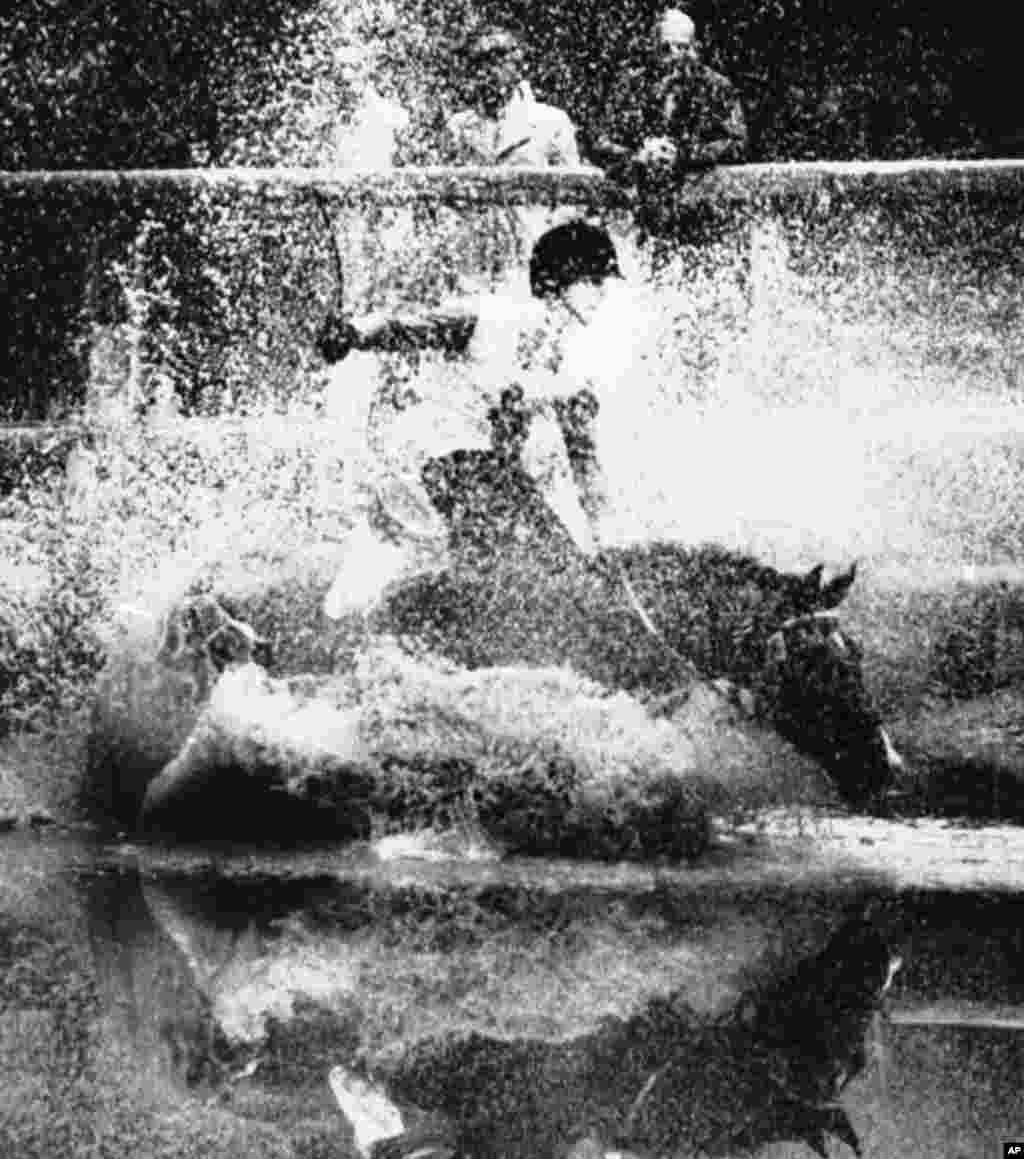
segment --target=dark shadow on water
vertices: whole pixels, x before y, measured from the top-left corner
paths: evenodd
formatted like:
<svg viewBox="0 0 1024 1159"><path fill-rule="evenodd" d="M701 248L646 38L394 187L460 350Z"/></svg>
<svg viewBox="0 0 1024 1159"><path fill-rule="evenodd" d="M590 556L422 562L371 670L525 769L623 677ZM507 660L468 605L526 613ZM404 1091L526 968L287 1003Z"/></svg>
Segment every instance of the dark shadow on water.
<svg viewBox="0 0 1024 1159"><path fill-rule="evenodd" d="M924 815L965 818L978 821L995 820L1019 824L1024 823L1024 778L1004 766L985 760L978 759L965 761L950 761L930 760L921 779L924 787L918 796L919 811Z"/></svg>

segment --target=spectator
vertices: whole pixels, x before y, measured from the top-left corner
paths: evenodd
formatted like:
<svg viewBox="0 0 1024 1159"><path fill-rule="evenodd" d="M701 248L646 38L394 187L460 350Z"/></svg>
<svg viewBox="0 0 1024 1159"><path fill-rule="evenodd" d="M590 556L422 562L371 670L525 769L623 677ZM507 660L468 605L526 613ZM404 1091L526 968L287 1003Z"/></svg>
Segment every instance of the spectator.
<svg viewBox="0 0 1024 1159"><path fill-rule="evenodd" d="M403 161L403 153L410 126L410 113L391 95L380 91L385 78L373 50L362 46L338 57L339 77L349 91L355 94L355 104L350 114L334 126L332 152L338 167L362 169L385 169Z"/></svg>
<svg viewBox="0 0 1024 1159"><path fill-rule="evenodd" d="M613 89L607 106L606 127L593 150L595 161L627 175L635 167L642 171L673 171L695 165L739 162L746 151L747 135L744 114L731 82L701 62L693 20L679 8L664 9L656 28L655 51L640 67L626 70Z"/></svg>
<svg viewBox="0 0 1024 1159"><path fill-rule="evenodd" d="M656 51L635 68L625 70L607 102L606 129L592 151L595 158L615 178L636 188L635 218L639 239L652 243L651 254L657 265L678 255L680 243L703 253L735 232L736 222L716 205L689 197L686 172L743 159L748 135L742 109L731 82L700 61L693 20L678 7L663 10L655 32ZM740 284L746 286L750 247L741 242Z"/></svg>
<svg viewBox="0 0 1024 1159"><path fill-rule="evenodd" d="M516 36L507 30L490 29L472 39L468 60L470 74L473 78L473 107L454 113L445 124L443 158L449 164L528 166L578 166L580 161L575 128L569 116L561 109L538 101L525 77L522 47Z"/></svg>

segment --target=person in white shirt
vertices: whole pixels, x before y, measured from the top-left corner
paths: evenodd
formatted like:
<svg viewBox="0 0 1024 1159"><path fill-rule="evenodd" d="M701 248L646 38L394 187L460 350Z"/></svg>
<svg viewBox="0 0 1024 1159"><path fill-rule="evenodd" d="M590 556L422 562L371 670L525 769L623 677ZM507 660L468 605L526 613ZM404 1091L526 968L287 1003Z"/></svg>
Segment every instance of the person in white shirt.
<svg viewBox="0 0 1024 1159"><path fill-rule="evenodd" d="M410 352L433 349L445 353L450 374L439 376L433 393L429 381L417 384L418 401L394 420L390 437L404 476L401 485L371 483L367 515L357 525L342 568L324 605L333 617L373 601L390 579L406 570L410 551L432 539L443 551L448 534L423 486L423 467L456 449L493 449L495 431L503 419L495 407L510 400L521 409L522 433L516 456L580 551L592 555L597 549L597 527L607 498L595 442L595 421L602 404L599 319L628 313L617 289L622 277L615 245L605 228L577 219L549 229L534 245L529 265L529 295L515 289L457 300L430 312L411 315L372 315L361 319L329 318L320 332L319 349L328 363L339 363L353 351ZM350 431L346 469L359 471L356 447L361 444L371 456L371 433ZM404 496L418 526L403 529L386 496ZM351 410L365 419L371 408L352 398ZM631 336L615 326L614 341Z"/></svg>
<svg viewBox="0 0 1024 1159"><path fill-rule="evenodd" d="M381 94L372 82L368 82L361 95L360 101L347 124L338 131L336 145L337 165L343 168L371 170L382 170L392 167L400 157L404 138L410 128L410 116L407 110L395 100Z"/></svg>
<svg viewBox="0 0 1024 1159"><path fill-rule="evenodd" d="M351 107L340 117L336 108L329 109L323 163L342 169L383 170L401 163L410 138L411 116L392 91L387 71L381 64L380 51L372 44L349 47L335 54L339 87L350 94Z"/></svg>
<svg viewBox="0 0 1024 1159"><path fill-rule="evenodd" d="M490 29L474 37L469 52L469 66L474 80L473 107L454 113L447 121L442 149L444 163L458 165L500 165L520 167L577 167L581 164L575 126L566 111L538 100L525 76L522 46L514 34L503 29Z"/></svg>

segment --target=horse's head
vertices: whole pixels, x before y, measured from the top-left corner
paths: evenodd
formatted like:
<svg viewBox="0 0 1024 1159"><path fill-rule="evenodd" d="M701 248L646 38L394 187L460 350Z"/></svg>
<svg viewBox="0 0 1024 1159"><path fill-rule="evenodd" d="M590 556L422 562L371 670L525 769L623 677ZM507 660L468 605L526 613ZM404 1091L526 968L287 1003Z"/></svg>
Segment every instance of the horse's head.
<svg viewBox="0 0 1024 1159"><path fill-rule="evenodd" d="M793 615L800 615L833 611L846 598L856 578L856 562L847 571L840 574L827 583L823 583L824 565L818 564L803 575L785 575L781 577L784 587L784 595Z"/></svg>
<svg viewBox="0 0 1024 1159"><path fill-rule="evenodd" d="M814 609L788 618L767 638L765 663L757 691L762 710L782 736L823 765L845 800L858 807L877 801L904 763L892 745L864 679L861 647L841 629L835 607Z"/></svg>
<svg viewBox="0 0 1024 1159"><path fill-rule="evenodd" d="M767 972L742 995L730 1016L705 1023L689 1012L683 992L650 1002L628 1025L637 1036L615 1042L622 1056L647 1059L647 1082L632 1101L620 1138L636 1145L629 1150L637 1155L691 1154L698 1140L700 1155L759 1153L772 1142L802 1142L820 1156L839 1152L828 1146L829 1134L860 1156L861 1143L839 1097L846 1085L868 1067L867 1034L901 961L890 946L883 930L863 909L842 923L817 953Z"/></svg>

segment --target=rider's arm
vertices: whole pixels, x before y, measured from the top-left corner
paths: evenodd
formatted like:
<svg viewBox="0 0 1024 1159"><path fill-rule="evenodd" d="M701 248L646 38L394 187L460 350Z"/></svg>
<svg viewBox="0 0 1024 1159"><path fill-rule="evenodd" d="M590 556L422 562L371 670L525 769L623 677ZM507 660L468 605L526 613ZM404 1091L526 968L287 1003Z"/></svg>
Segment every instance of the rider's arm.
<svg viewBox="0 0 1024 1159"><path fill-rule="evenodd" d="M476 329L478 316L475 310L461 303L454 303L423 314L393 315L375 314L354 318L332 313L324 320L316 339L317 348L327 363L332 365L343 361L352 350L391 352L404 352L420 349L436 349L459 355L465 351Z"/></svg>
<svg viewBox="0 0 1024 1159"><path fill-rule="evenodd" d="M553 404L555 416L562 434L573 475L584 511L593 525L608 506L607 482L597 456L594 427L599 405L595 394L588 388L564 398L554 399Z"/></svg>
<svg viewBox="0 0 1024 1159"><path fill-rule="evenodd" d="M472 308L458 304L451 304L426 313L399 315L372 314L352 321L354 349L369 351L396 352L415 349L437 349L460 354L467 348L476 328L478 316Z"/></svg>

